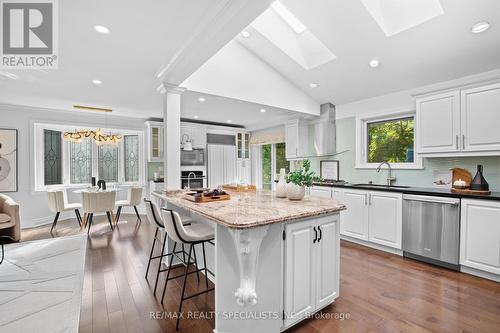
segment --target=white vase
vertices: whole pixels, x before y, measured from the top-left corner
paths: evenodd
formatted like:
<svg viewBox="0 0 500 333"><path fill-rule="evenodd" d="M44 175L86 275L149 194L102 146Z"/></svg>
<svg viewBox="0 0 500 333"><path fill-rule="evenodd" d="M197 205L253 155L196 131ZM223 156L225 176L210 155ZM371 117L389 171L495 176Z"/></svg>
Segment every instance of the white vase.
<svg viewBox="0 0 500 333"><path fill-rule="evenodd" d="M301 200L304 198L305 194L305 186L300 186L293 183L289 183L287 186L287 196L289 200Z"/></svg>
<svg viewBox="0 0 500 333"><path fill-rule="evenodd" d="M281 168L280 171L279 180L277 184L276 185L276 194L275 192L276 197L284 198L287 197L287 185L285 179L285 168Z"/></svg>

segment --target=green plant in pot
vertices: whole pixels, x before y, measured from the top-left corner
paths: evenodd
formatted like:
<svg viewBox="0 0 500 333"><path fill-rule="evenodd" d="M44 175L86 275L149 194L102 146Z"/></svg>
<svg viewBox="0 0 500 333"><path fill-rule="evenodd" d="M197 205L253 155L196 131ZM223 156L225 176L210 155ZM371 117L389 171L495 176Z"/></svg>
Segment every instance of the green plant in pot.
<svg viewBox="0 0 500 333"><path fill-rule="evenodd" d="M310 160L303 160L302 168L294 170L289 173L286 178L287 186L287 195L288 199L293 200L302 200L305 195L305 188L312 186L314 182L320 181L320 179L315 172L310 170L311 166Z"/></svg>

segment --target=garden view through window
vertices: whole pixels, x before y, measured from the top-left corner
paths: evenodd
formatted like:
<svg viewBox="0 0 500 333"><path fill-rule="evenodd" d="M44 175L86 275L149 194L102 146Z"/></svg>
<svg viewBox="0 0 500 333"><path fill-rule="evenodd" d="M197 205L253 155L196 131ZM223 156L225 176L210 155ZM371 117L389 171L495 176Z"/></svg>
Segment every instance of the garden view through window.
<svg viewBox="0 0 500 333"><path fill-rule="evenodd" d="M414 117L401 118L367 123L367 163L379 163L386 161L393 163L414 163Z"/></svg>
<svg viewBox="0 0 500 333"><path fill-rule="evenodd" d="M287 174L290 170L290 163L286 159L286 143L277 143L275 144L270 144L262 145L262 185L263 189L273 190L273 186L274 180L277 179L281 168L285 168Z"/></svg>

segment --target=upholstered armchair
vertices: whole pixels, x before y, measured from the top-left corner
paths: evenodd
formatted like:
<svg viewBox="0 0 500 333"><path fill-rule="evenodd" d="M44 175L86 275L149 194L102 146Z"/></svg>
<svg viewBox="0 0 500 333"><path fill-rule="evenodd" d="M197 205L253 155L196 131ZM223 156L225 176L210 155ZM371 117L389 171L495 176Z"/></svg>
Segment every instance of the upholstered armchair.
<svg viewBox="0 0 500 333"><path fill-rule="evenodd" d="M15 203L12 198L9 197L0 193L0 233L5 229L14 227L11 233L6 236L10 236L16 241L20 241L20 221L19 204Z"/></svg>

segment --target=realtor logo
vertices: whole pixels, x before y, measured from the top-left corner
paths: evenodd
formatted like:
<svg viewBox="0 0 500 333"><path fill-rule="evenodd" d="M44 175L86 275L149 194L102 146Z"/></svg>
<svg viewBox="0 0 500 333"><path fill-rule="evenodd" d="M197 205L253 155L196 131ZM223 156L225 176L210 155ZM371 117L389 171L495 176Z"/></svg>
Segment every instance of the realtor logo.
<svg viewBox="0 0 500 333"><path fill-rule="evenodd" d="M30 1L10 0L0 0L1 16L1 67L11 69L29 68L52 69L57 68L58 59L57 52L58 48L57 31L57 5L56 0L34 0Z"/></svg>

